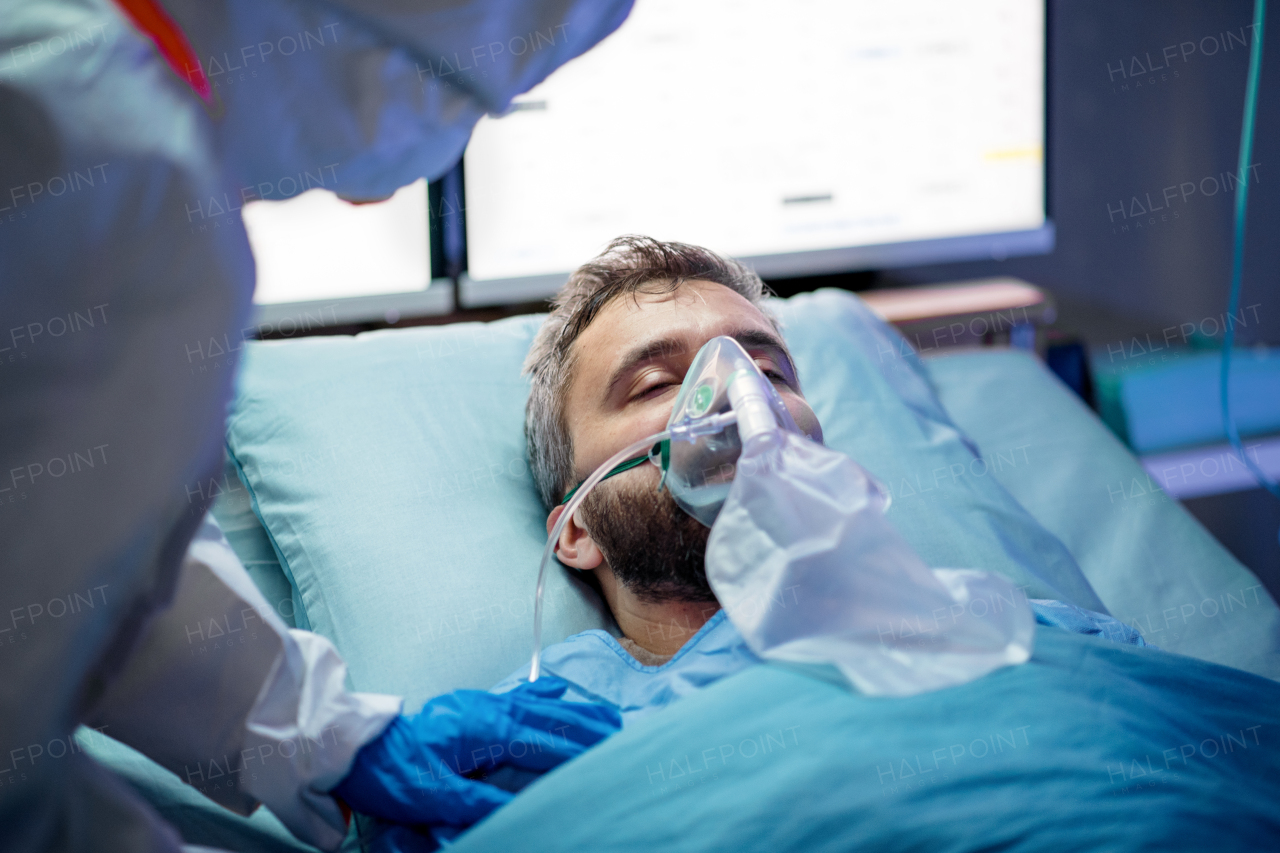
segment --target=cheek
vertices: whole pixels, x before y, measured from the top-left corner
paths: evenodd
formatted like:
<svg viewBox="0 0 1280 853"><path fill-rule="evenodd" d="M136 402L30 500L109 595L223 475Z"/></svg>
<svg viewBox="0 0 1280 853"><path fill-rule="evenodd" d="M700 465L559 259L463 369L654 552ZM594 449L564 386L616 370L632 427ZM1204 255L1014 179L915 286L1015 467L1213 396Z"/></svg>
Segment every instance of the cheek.
<svg viewBox="0 0 1280 853"><path fill-rule="evenodd" d="M813 440L819 443L823 443L823 433L816 415L806 401L795 396L788 395L783 398L788 409L800 430Z"/></svg>
<svg viewBox="0 0 1280 853"><path fill-rule="evenodd" d="M574 470L579 471L583 479L612 455L631 443L664 430L670 417L675 395L671 394L664 405L654 405L641 412L633 412L623 417L578 422L571 427L574 451Z"/></svg>

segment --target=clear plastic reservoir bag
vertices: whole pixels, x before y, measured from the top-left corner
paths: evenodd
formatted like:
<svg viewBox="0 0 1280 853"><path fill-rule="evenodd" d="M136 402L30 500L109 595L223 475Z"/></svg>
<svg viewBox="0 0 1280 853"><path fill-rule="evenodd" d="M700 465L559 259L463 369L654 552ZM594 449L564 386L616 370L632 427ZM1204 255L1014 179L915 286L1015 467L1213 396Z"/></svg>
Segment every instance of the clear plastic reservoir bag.
<svg viewBox="0 0 1280 853"><path fill-rule="evenodd" d="M1031 655L1035 620L1025 595L1002 575L976 570L930 569L884 516L886 496L866 470L846 456L795 434L777 431L775 440L749 441L737 463L737 472L710 535L706 552L706 574L717 599L753 651L762 657L796 662L834 664L857 690L869 695L910 695L968 682L1001 667L1025 662Z"/></svg>
<svg viewBox="0 0 1280 853"><path fill-rule="evenodd" d="M859 691L872 695L907 695L962 683L1030 658L1035 620L1025 596L1003 576L978 570L930 569L886 518L889 493L857 462L802 435L775 388L737 341L720 336L706 343L687 372L668 424L669 442L663 442L665 482L679 506L712 528L705 557L708 580L729 617L755 652L765 658L835 665Z"/></svg>

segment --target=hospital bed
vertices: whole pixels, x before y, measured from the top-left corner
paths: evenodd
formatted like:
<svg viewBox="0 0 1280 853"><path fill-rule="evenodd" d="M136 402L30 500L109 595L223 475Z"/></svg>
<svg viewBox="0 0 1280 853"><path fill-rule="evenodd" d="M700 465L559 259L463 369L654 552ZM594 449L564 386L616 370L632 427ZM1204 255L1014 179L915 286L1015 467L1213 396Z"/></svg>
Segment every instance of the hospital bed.
<svg viewBox="0 0 1280 853"><path fill-rule="evenodd" d="M756 666L640 723L538 782L462 840L459 849L837 849L930 846L962 820L974 850L1044 838L1045 820L1065 850L1088 845L1091 832L1110 824L1186 846L1191 825L1222 833L1214 809L1280 794L1273 739L1280 715L1280 612L1263 586L1174 501L1153 488L1134 456L1030 352L1013 348L951 348L922 359L891 326L850 293L826 290L774 302L828 444L854 456L890 488L890 518L931 565L994 569L1010 576L1032 596L1088 603L1094 592L1072 581L1077 565L1105 607L1176 658L1040 630L1034 661L955 689L894 702L855 696L822 669ZM347 659L354 689L402 694L411 710L433 695L459 688L486 689L527 661L530 645L534 573L545 537L544 518L525 461L522 420L527 384L518 370L541 316L248 345L228 428L225 476L189 486L189 494L216 496L215 515L265 596L287 622L328 635ZM123 773L191 842L254 851L303 850L264 809L247 819L223 811L172 775L103 735L81 731L86 749ZM617 629L587 586L558 571L548 583L544 638L548 644L588 628ZM1063 689L1064 669L1085 685L1110 673L1119 685L1108 695ZM1172 689L1191 718L1143 704ZM1271 781L1234 789L1235 773ZM1231 674L1208 661L1256 674Z"/></svg>

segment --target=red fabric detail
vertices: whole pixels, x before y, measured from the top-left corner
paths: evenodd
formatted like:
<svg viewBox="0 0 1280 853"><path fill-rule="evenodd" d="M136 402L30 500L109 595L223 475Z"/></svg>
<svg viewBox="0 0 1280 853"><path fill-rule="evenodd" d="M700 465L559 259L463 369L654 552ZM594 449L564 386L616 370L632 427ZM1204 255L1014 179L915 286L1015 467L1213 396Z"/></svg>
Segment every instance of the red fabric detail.
<svg viewBox="0 0 1280 853"><path fill-rule="evenodd" d="M179 26L163 9L157 0L115 0L116 4L139 30L153 41L170 68L182 79L208 104L212 99L211 86L195 52Z"/></svg>
<svg viewBox="0 0 1280 853"><path fill-rule="evenodd" d="M350 807L341 799L335 796L333 798L339 808L348 827L350 826L351 818L353 813Z"/></svg>

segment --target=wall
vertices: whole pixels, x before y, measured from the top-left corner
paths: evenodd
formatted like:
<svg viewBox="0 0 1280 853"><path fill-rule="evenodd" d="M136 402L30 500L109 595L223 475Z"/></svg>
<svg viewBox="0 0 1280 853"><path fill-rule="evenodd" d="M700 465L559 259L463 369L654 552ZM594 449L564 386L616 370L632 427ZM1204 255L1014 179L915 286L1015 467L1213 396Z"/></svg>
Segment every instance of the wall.
<svg viewBox="0 0 1280 853"><path fill-rule="evenodd" d="M1238 43L1242 35L1251 41L1252 2L1237 0L1064 0L1050 5L1050 123L1052 208L1058 231L1058 249L1049 256L914 268L893 274L909 281L938 281L1001 274L1013 274L1050 288L1064 302L1065 320L1094 343L1106 343L1117 335L1191 322L1210 330L1227 306L1234 193L1207 195L1226 172L1235 171L1249 51ZM1258 322L1237 331L1243 343L1280 343L1280 58L1280 9L1273 8L1268 22L1253 157L1257 182L1251 186L1242 305L1257 305ZM1197 190L1164 205L1162 189L1194 182ZM1134 196L1145 209L1147 193L1160 211L1135 217ZM1159 70L1131 77L1136 62ZM1173 59L1166 63L1161 51L1173 45Z"/></svg>

